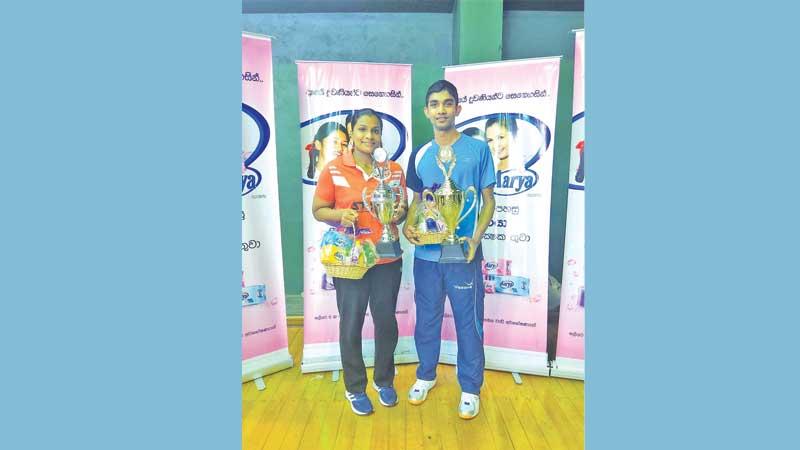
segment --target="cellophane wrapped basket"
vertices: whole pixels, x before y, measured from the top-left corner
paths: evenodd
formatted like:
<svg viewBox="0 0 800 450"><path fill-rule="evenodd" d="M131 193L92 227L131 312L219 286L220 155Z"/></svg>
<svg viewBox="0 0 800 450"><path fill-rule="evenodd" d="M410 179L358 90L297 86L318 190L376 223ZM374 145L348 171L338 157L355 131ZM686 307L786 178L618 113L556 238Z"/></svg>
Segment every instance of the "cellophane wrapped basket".
<svg viewBox="0 0 800 450"><path fill-rule="evenodd" d="M371 241L364 239L355 239L355 229L353 229L353 235L336 229L330 229L323 236L320 248L320 260L328 275L332 277L351 279L361 279L368 270L376 264L378 259L375 247Z"/></svg>
<svg viewBox="0 0 800 450"><path fill-rule="evenodd" d="M448 234L447 226L432 202L422 202L418 208L417 229L417 237L419 242L425 245L442 243Z"/></svg>

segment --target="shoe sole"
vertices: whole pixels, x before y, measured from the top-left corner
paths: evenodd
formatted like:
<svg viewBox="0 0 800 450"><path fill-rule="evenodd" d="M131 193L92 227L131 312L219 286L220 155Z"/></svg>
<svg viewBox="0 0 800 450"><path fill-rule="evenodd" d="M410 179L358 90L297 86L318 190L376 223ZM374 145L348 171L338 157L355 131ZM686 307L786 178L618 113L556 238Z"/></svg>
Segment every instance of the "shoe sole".
<svg viewBox="0 0 800 450"><path fill-rule="evenodd" d="M477 413L474 415L470 416L459 413L459 416L461 419L468 420L474 419L478 415Z"/></svg>
<svg viewBox="0 0 800 450"><path fill-rule="evenodd" d="M425 391L423 396L421 400L416 400L408 399L411 404L417 406L422 404L426 399L429 392L434 388L436 384L435 384L429 388Z"/></svg>
<svg viewBox="0 0 800 450"><path fill-rule="evenodd" d="M388 404L384 403L383 402L379 397L379 403L385 407L391 407L395 406L400 402L398 401L392 404Z"/></svg>
<svg viewBox="0 0 800 450"><path fill-rule="evenodd" d="M371 415L372 411L368 412L361 412L357 411L351 403L351 409L356 415L363 416Z"/></svg>
<svg viewBox="0 0 800 450"><path fill-rule="evenodd" d="M413 405L417 406L422 404L426 400L427 394L420 400L415 400L409 399L409 402Z"/></svg>
<svg viewBox="0 0 800 450"><path fill-rule="evenodd" d="M352 409L354 413L356 413L357 416L367 416L373 413L371 411L367 413L358 412L354 407L353 409L353 405L350 405L350 409Z"/></svg>

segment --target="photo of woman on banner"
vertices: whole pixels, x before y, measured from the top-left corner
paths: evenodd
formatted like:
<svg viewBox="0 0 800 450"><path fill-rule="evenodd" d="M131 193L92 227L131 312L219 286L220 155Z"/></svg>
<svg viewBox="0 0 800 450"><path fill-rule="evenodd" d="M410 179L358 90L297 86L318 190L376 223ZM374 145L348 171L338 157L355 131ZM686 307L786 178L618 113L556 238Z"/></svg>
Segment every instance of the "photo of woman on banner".
<svg viewBox="0 0 800 450"><path fill-rule="evenodd" d="M308 153L308 168L306 174L307 178L314 181L319 173L329 161L341 155L347 147L349 139L349 134L347 129L338 122L329 121L322 124L318 129L314 136L313 142L307 145L305 149Z"/></svg>
<svg viewBox="0 0 800 450"><path fill-rule="evenodd" d="M544 132L534 117L518 113L495 113L474 117L461 124L462 133L482 137L488 145L496 171L495 200L499 209L487 230L488 235L481 269L485 294L493 294L492 299L505 298L530 298L531 284L529 260L519 249L529 244L530 234L524 231L529 218L525 216L527 208L521 207L515 196L527 191L535 186L538 176L531 166L538 160L538 155L546 140Z"/></svg>
<svg viewBox="0 0 800 450"><path fill-rule="evenodd" d="M521 151L516 144L516 140L518 132L517 122L515 118L507 114L503 114L488 119L485 124L485 139L493 155L496 169L500 171L504 171L512 169L523 169L524 161Z"/></svg>
<svg viewBox="0 0 800 450"><path fill-rule="evenodd" d="M339 315L339 343L347 398L355 414L362 415L370 414L373 410L372 404L366 393L367 377L362 351L362 331L368 305L371 312L375 333L375 355L373 388L377 391L380 403L385 406L395 406L398 400L394 386L394 353L398 340L398 326L395 314L402 273L402 257L379 259L376 265L369 268L361 279L333 278ZM374 177L376 164L373 154L382 143L383 121L376 111L365 107L352 113L352 151L347 150L326 165L320 173L312 205L314 219L342 229L354 229L358 239L368 239L377 245L383 233L383 224L364 207L362 194L375 189L379 181ZM405 176L401 166L388 160L388 184L405 191ZM404 222L407 209L407 202L404 195L396 206L390 223L392 235L398 236L397 224Z"/></svg>

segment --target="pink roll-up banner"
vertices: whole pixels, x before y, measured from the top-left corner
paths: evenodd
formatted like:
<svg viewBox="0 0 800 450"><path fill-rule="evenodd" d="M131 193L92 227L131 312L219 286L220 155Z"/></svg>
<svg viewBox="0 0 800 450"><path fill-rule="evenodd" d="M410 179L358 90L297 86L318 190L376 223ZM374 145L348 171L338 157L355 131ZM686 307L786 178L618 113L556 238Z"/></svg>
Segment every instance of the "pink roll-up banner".
<svg viewBox="0 0 800 450"><path fill-rule="evenodd" d="M585 109L584 30L576 30L575 36L574 90L571 146L565 243L556 356L551 373L554 376L578 379L584 379L585 291L585 206L584 135Z"/></svg>
<svg viewBox="0 0 800 450"><path fill-rule="evenodd" d="M496 172L495 200L496 206L492 221L482 240L484 259L482 263L485 300L483 325L486 367L498 370L543 375L548 375L547 332L548 253L552 174L560 61L560 57L530 59L445 67L445 78L457 87L462 111L456 120L459 131L487 142L492 153ZM457 348L452 311L448 302L445 313L441 361L455 364Z"/></svg>
<svg viewBox="0 0 800 450"><path fill-rule="evenodd" d="M304 348L301 368L303 373L341 369L336 295L331 279L320 262L319 248L322 236L331 226L315 220L310 210L319 173L325 165L336 157L335 143L328 148L325 137L315 146L317 133L331 122L344 126L347 115L360 108L373 108L380 116L383 124L382 147L405 169L411 145L411 66L402 64L297 61L301 148L294 150L301 153L301 175L303 195L304 296ZM395 363L409 363L418 361L413 338L415 319L412 272L413 248L402 236L403 262L403 275L397 303L396 314L399 330L399 339L395 354ZM374 326L368 309L362 336L363 357L367 366L374 365Z"/></svg>
<svg viewBox="0 0 800 450"><path fill-rule="evenodd" d="M242 37L242 382L248 381L294 365L288 350L288 342L279 215L276 155L271 42L268 37L244 33Z"/></svg>

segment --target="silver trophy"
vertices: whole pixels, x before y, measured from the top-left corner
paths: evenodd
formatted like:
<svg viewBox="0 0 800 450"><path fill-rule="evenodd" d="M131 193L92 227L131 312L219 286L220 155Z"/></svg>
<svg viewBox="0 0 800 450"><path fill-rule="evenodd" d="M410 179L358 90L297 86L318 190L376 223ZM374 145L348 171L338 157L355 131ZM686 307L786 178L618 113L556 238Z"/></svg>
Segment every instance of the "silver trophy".
<svg viewBox="0 0 800 450"><path fill-rule="evenodd" d="M403 202L404 194L401 189L397 192L385 183L391 176L388 161L388 154L384 148L376 148L373 153L375 164L373 176L378 180L378 184L371 194L367 196L367 187L362 192L362 199L365 207L382 225L382 234L376 245L376 252L380 258L396 258L401 256L402 252L398 239L391 231L391 224L397 205Z"/></svg>

